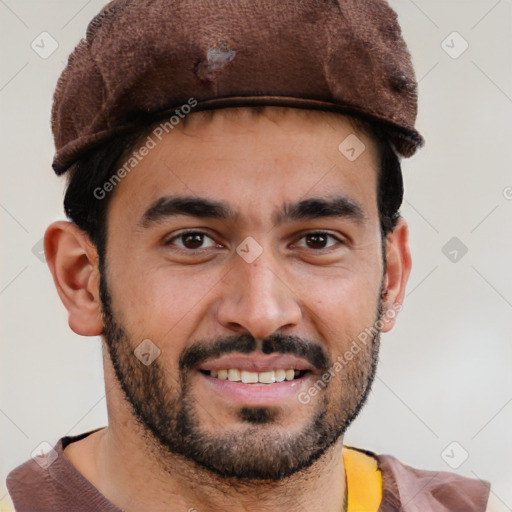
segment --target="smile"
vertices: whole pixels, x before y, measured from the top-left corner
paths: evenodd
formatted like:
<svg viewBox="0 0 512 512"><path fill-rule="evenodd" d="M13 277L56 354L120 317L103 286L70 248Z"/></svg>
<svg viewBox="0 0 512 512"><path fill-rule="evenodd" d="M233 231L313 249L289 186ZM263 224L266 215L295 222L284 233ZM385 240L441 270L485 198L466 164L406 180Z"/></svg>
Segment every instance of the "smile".
<svg viewBox="0 0 512 512"><path fill-rule="evenodd" d="M271 384L285 381L291 381L302 377L307 372L306 370L286 369L279 369L266 371L256 372L239 369L229 368L231 369L226 369L203 371L203 373L217 379L224 380L228 380L232 382L241 382L245 384Z"/></svg>
<svg viewBox="0 0 512 512"><path fill-rule="evenodd" d="M227 354L204 362L198 368L201 377L200 381L205 393L204 397L206 401L219 400L231 404L235 403L241 406L277 406L296 399L299 392L307 388L314 379L315 369L311 363L303 358L288 354L266 354L255 352L250 354L236 353Z"/></svg>

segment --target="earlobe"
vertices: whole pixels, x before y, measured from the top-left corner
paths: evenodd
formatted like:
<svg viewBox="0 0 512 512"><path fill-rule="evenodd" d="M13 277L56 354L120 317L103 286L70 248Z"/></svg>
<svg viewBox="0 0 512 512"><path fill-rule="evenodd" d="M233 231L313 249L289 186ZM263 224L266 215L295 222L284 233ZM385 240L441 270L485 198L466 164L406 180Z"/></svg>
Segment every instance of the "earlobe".
<svg viewBox="0 0 512 512"><path fill-rule="evenodd" d="M387 255L387 266L383 286L384 293L382 319L383 325L382 332L387 332L394 326L398 312L400 311L405 295L405 291L411 268L411 258L409 246L408 226L404 218L400 218L394 230L388 235L386 247Z"/></svg>
<svg viewBox="0 0 512 512"><path fill-rule="evenodd" d="M74 224L66 221L59 221L51 224L47 229L45 235L45 255L59 295L68 312L68 324L75 333L85 336L93 336L100 335L103 329L101 313L101 304L99 296L99 282L98 259L96 249L86 234Z"/></svg>

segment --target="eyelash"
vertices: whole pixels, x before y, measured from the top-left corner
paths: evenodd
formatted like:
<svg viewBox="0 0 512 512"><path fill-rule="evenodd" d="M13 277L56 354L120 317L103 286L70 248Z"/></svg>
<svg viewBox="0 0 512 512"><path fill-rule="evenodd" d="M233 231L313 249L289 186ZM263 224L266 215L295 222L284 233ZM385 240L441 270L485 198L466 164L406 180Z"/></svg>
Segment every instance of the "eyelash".
<svg viewBox="0 0 512 512"><path fill-rule="evenodd" d="M179 233L164 241L164 245L167 246L172 245L172 241L173 242L178 239L187 235L194 234L199 234L209 238L213 241L213 238L205 232L197 230L186 230ZM182 247L178 248L180 249L187 252L193 252L203 250L201 249L193 249L181 248Z"/></svg>
<svg viewBox="0 0 512 512"><path fill-rule="evenodd" d="M209 238L213 241L215 240L205 232L197 230L186 230L179 233L164 241L164 245L167 246L171 245L176 240L187 235L194 234L199 234ZM335 240L339 245L346 245L346 243L327 231L319 231L309 231L301 235L297 240L301 240L310 235L323 235ZM179 247L179 250L190 253L197 252L209 249L209 248L190 249L181 247ZM310 249L317 252L319 252L328 250L332 250L335 244L319 249ZM308 249L307 247L301 247Z"/></svg>

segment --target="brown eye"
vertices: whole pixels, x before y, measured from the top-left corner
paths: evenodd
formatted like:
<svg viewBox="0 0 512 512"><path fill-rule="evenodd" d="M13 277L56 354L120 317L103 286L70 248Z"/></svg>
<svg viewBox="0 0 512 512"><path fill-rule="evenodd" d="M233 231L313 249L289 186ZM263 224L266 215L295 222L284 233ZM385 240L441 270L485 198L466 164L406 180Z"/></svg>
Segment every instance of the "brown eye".
<svg viewBox="0 0 512 512"><path fill-rule="evenodd" d="M199 233L193 233L189 234L181 235L181 238L183 246L189 249L195 249L200 248L204 241L204 235Z"/></svg>
<svg viewBox="0 0 512 512"><path fill-rule="evenodd" d="M175 245L182 249L186 249L191 250L211 248L215 247L215 242L210 236L205 233L198 231L192 231L188 232L183 232L174 236L163 244L168 246Z"/></svg>
<svg viewBox="0 0 512 512"><path fill-rule="evenodd" d="M296 246L303 248L315 250L319 250L328 249L337 245L344 245L343 241L339 239L333 235L327 232L311 232L304 235L300 238Z"/></svg>
<svg viewBox="0 0 512 512"><path fill-rule="evenodd" d="M316 233L310 234L305 236L306 244L309 248L316 249L322 249L326 246L328 239L328 235L324 233Z"/></svg>

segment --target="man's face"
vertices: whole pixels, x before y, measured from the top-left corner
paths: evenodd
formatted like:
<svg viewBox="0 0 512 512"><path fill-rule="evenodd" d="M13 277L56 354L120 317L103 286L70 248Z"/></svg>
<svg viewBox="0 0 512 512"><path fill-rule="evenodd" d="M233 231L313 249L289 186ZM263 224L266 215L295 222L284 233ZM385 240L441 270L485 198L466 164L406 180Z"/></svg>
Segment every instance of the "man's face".
<svg viewBox="0 0 512 512"><path fill-rule="evenodd" d="M337 150L340 143L355 131L348 119L331 114L268 107L262 115L250 109L218 111L211 117L193 113L164 138L116 187L109 206L106 266L101 283L106 340L117 377L138 421L161 449L163 462L167 452L177 453L225 477L279 479L311 465L342 434L363 403L371 385L378 351L378 335L359 347L352 360L332 371L334 362L346 352L362 331L373 326L380 316L383 264L376 192L377 158L374 142L357 132L367 149L353 162ZM145 365L133 353L142 340L150 340L162 352L151 364ZM321 376L331 368L332 378L322 381Z"/></svg>

